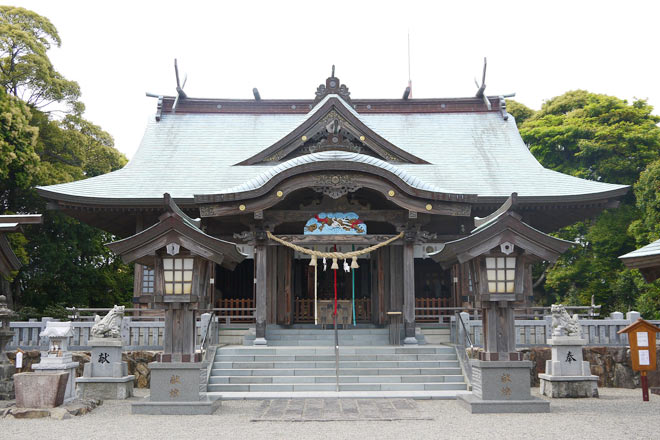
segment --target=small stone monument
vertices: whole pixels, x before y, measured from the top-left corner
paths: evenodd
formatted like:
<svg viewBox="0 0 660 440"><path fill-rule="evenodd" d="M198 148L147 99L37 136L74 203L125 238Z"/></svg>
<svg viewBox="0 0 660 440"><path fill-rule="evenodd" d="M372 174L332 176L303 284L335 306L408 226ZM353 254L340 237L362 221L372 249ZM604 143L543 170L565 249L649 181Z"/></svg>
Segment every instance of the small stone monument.
<svg viewBox="0 0 660 440"><path fill-rule="evenodd" d="M68 377L63 398L65 404L76 398L75 387L75 373L79 363L72 360L72 355L68 350L68 341L73 335L72 322L60 322L50 321L46 323L46 328L40 333L40 337L48 338L49 346L47 351L42 351L40 363L31 366L36 372L45 373L53 373L64 372L68 373Z"/></svg>
<svg viewBox="0 0 660 440"><path fill-rule="evenodd" d="M566 311L563 305L559 304L551 306L552 322L552 337L548 342L552 349L552 359L546 362L545 374L539 374L540 382L540 391L543 395L554 398L599 397L597 385L598 376L591 374L589 362L583 361L583 354L582 349L587 341L581 337L581 329L576 315L571 318Z"/></svg>
<svg viewBox="0 0 660 440"><path fill-rule="evenodd" d="M5 345L13 338L14 333L10 329L10 319L14 314L7 306L6 296L0 295L0 377L0 400L11 400L15 397L14 388L13 375L15 371L14 365L9 361L4 350Z"/></svg>
<svg viewBox="0 0 660 440"><path fill-rule="evenodd" d="M78 394L80 398L107 399L125 399L133 396L134 375L128 375L127 363L122 361L122 341L120 335L121 324L124 312L124 306L116 306L101 320L97 315L95 324L92 328L89 343L92 347L90 362L84 365L83 376L75 380L78 385Z"/></svg>

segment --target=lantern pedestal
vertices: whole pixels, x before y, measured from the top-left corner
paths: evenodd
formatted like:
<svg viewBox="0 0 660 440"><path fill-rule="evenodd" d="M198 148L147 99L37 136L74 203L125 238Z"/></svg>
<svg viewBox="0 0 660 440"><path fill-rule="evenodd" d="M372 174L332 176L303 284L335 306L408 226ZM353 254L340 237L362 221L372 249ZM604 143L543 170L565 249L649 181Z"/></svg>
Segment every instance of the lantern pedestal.
<svg viewBox="0 0 660 440"><path fill-rule="evenodd" d="M89 342L92 347L92 352L90 362L85 364L83 375L75 380L78 387L78 395L82 398L89 398L107 400L125 399L133 396L134 381L135 375L128 375L127 363L122 360L122 342L120 338L90 338Z"/></svg>
<svg viewBox="0 0 660 440"><path fill-rule="evenodd" d="M472 371L472 394L465 394L457 396L457 401L472 413L537 413L550 412L550 405L548 401L531 396L530 387L530 373L532 365L532 361L484 361L473 359L471 363Z"/></svg>
<svg viewBox="0 0 660 440"><path fill-rule="evenodd" d="M560 398L599 397L597 385L598 376L591 374L589 362L583 361L582 347L586 344L587 340L572 336L554 336L547 342L552 348L552 359L546 362L545 374L539 374L541 394L554 398Z"/></svg>
<svg viewBox="0 0 660 440"><path fill-rule="evenodd" d="M6 297L0 294L0 400L11 400L15 397L13 376L15 372L15 367L8 359L4 350L6 344L14 337L14 332L10 330L10 319L14 314L7 306Z"/></svg>
<svg viewBox="0 0 660 440"><path fill-rule="evenodd" d="M15 398L13 376L15 372L15 368L12 364L7 361L0 360L0 400L11 400Z"/></svg>
<svg viewBox="0 0 660 440"><path fill-rule="evenodd" d="M212 415L221 404L220 400L212 401L205 397L200 396L200 374L203 367L203 362L154 362L149 364L151 372L150 387L150 396L141 402L132 403L132 414L161 415Z"/></svg>

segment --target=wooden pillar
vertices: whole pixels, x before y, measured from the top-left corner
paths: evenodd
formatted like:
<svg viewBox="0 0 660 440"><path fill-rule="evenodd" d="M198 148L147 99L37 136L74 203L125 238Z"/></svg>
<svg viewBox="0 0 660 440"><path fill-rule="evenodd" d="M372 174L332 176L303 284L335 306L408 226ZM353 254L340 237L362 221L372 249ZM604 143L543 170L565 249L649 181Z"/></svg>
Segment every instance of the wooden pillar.
<svg viewBox="0 0 660 440"><path fill-rule="evenodd" d="M256 259L256 311L255 315L256 325L256 338L254 342L255 345L266 345L265 333L266 327L267 305L267 246L263 243L256 243L254 255Z"/></svg>
<svg viewBox="0 0 660 440"><path fill-rule="evenodd" d="M139 298L142 294L143 274L144 266L136 263L134 266L134 275L133 298ZM144 220L142 214L138 214L136 217L136 225L135 232L137 233L141 232L144 228ZM142 306L137 305L138 308Z"/></svg>
<svg viewBox="0 0 660 440"><path fill-rule="evenodd" d="M403 247L403 309L404 327L405 335L404 344L418 344L415 335L415 309L414 262L414 242L411 240L405 240Z"/></svg>

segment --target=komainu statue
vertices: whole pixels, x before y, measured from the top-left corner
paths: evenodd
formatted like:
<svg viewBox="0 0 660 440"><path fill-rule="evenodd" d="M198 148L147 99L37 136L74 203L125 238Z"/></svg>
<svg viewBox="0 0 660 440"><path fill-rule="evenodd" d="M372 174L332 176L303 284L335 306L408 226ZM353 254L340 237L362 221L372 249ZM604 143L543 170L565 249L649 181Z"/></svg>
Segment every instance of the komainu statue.
<svg viewBox="0 0 660 440"><path fill-rule="evenodd" d="M125 307L115 305L113 309L109 311L107 315L101 319L97 314L95 318L95 323L91 330L91 336L98 338L107 338L109 337L116 338L120 337L121 324Z"/></svg>
<svg viewBox="0 0 660 440"><path fill-rule="evenodd" d="M581 331L577 315L573 315L572 319L562 304L556 304L551 306L552 324L553 329L552 334L554 336L562 336L564 333L568 336L573 336L580 337Z"/></svg>

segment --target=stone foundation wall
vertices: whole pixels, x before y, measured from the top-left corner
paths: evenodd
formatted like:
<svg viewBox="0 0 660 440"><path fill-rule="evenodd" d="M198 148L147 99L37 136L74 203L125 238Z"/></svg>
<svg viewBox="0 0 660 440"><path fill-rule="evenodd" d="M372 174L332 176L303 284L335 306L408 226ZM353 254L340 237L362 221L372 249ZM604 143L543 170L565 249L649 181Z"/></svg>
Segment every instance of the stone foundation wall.
<svg viewBox="0 0 660 440"><path fill-rule="evenodd" d="M584 360L590 362L591 373L599 377L598 387L631 388L640 388L640 374L633 371L629 347L592 346L582 348ZM535 387L540 385L538 374L545 373L546 360L551 360L551 347L531 347L520 350L524 359L532 361L533 365L530 378L531 386ZM660 387L660 371L648 372L649 387ZM476 358L482 349L466 350L468 358ZM660 365L660 350L657 350L657 365Z"/></svg>
<svg viewBox="0 0 660 440"><path fill-rule="evenodd" d="M159 351L130 351L122 353L122 360L127 362L128 370L128 375L135 375L135 379L134 386L140 388L149 388L150 382L150 371L147 363L155 361ZM36 350L24 351L23 362L23 368L19 371L26 372L32 371L32 365L40 362L40 351ZM76 377L82 376L84 364L90 361L91 352L72 352L73 361L80 363L76 371ZM15 362L15 356L16 352L8 352L7 355L11 362Z"/></svg>

